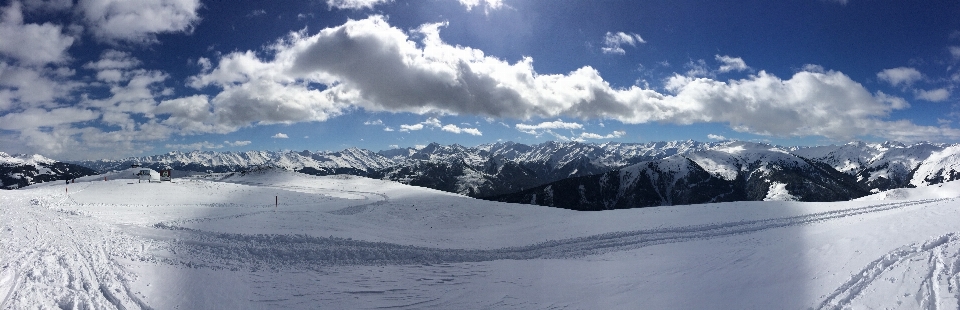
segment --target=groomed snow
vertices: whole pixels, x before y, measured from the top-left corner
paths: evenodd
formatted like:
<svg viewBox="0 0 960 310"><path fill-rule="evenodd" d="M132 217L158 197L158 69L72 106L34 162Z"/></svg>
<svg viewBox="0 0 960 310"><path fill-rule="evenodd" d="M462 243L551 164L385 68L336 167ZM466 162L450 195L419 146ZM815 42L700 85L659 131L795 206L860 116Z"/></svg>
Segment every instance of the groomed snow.
<svg viewBox="0 0 960 310"><path fill-rule="evenodd" d="M286 172L268 171L244 175L211 175L151 184L125 179L80 178L76 184L40 184L20 190L0 192L0 299L0 308L237 309L285 308L300 309L435 308L447 309L528 309L551 308L582 309L705 309L957 308L960 283L960 231L959 184L902 190L901 200L822 203L780 202L742 202L591 212L489 202L399 183L348 176L315 177Z"/></svg>

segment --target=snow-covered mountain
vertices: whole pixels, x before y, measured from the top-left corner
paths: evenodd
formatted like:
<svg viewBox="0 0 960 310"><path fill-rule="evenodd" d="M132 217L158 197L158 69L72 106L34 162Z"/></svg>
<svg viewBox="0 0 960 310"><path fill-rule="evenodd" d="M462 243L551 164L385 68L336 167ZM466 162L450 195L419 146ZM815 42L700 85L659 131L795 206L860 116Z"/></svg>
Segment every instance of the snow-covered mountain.
<svg viewBox="0 0 960 310"><path fill-rule="evenodd" d="M228 152L198 151L185 152L175 151L166 154L140 157L133 157L120 160L103 160L74 162L80 165L87 166L102 172L125 169L135 164L153 168L168 166L176 170L225 172L232 171L240 171L250 167L268 165L280 167L288 170L301 171L306 173L323 175L332 174L364 174L368 172L378 170L396 164L391 160L371 151L354 148L350 148L339 152L282 151L284 152L265 151Z"/></svg>
<svg viewBox="0 0 960 310"><path fill-rule="evenodd" d="M689 141L593 144L574 142L549 142L533 145L505 142L470 147L432 143L424 147L385 150L380 152L351 148L336 152L318 151L178 152L113 161L89 161L76 163L102 171L121 170L136 164L158 169L166 165L178 170L223 172L244 170L257 166L271 166L313 175L349 174L393 181L472 196L550 205L587 206L580 208L597 209L739 200L790 199L813 201L845 200L861 196L868 192L941 183L960 178L960 146L926 143L907 145L895 142L875 143L854 142L842 145L785 148L766 144L730 141L705 143ZM569 189L564 194L576 198L548 200L543 190Z"/></svg>
<svg viewBox="0 0 960 310"><path fill-rule="evenodd" d="M713 202L775 200L830 201L848 200L866 195L867 191L857 184L854 177L840 172L826 164L801 157L791 153L786 149L763 144L746 142L723 142L710 145L705 149L674 155L661 159L643 162L603 174L565 179L519 192L490 198L499 201L545 205L580 210L599 210Z"/></svg>
<svg viewBox="0 0 960 310"><path fill-rule="evenodd" d="M643 161L663 158L668 156L705 148L709 144L693 141L674 141L676 142L591 144L575 142L547 142L535 145L528 145L511 142L486 144L475 147L465 147L457 145L445 146L434 143L418 150L410 149L403 151L392 150L380 153L394 159L397 164L381 171L374 176L414 185L454 192L476 197L485 197L515 192L542 184L573 177L599 174Z"/></svg>
<svg viewBox="0 0 960 310"><path fill-rule="evenodd" d="M920 143L909 145L896 142L887 142L875 144L854 142L843 145L837 145L800 148L793 148L792 153L811 159L823 162L842 172L855 176L863 187L876 191L934 184L960 179L956 171L960 171L960 148L944 144Z"/></svg>
<svg viewBox="0 0 960 310"><path fill-rule="evenodd" d="M350 174L398 181L404 183L479 197L513 192L534 186L566 178L602 173L640 162L701 149L709 144L693 141L676 141L635 144L623 143L590 144L575 142L548 142L531 146L512 142L488 144L472 147L432 143L422 148L393 149L377 152L354 148L337 152L283 151L214 152L210 151L172 152L166 154L117 160L82 161L77 163L103 172L124 169L136 164L157 169L168 165L176 170L227 172L244 170L249 167L267 165L314 175Z"/></svg>
<svg viewBox="0 0 960 310"><path fill-rule="evenodd" d="M84 176L97 174L96 172L88 168L72 164L60 162L40 155L28 155L24 154L10 155L0 151L0 188L7 189L14 189L26 186L31 184L61 180L71 179Z"/></svg>

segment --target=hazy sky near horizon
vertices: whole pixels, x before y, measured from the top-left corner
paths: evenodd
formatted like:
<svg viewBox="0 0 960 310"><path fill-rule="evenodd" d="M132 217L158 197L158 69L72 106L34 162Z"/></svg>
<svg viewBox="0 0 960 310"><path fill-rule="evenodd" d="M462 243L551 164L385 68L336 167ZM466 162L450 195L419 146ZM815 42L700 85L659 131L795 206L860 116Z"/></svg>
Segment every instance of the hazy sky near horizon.
<svg viewBox="0 0 960 310"><path fill-rule="evenodd" d="M626 142L739 139L793 145L842 143L854 140L959 142L960 134L960 1L785 0L701 1L320 0L256 1L147 0L25 0L0 2L0 150L9 153L37 153L62 160L108 158L163 153L174 150L337 150L352 146L377 150L431 143L473 145L503 141L537 143L545 141Z"/></svg>

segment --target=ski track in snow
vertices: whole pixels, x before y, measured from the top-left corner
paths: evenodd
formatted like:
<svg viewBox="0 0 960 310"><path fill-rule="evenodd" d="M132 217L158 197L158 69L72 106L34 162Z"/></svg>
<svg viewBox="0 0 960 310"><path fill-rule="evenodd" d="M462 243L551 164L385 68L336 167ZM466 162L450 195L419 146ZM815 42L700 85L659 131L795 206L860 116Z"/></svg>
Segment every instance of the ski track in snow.
<svg viewBox="0 0 960 310"><path fill-rule="evenodd" d="M901 247L870 263L831 294L821 303L818 309L845 309L857 304L864 295L880 292L891 292L882 286L896 284L907 288L907 290L896 290L896 297L912 298L921 309L960 309L960 234L952 233L930 240Z"/></svg>
<svg viewBox="0 0 960 310"><path fill-rule="evenodd" d="M136 277L123 268L116 258L136 259L145 257L133 249L140 248L141 241L118 232L111 225L97 222L76 211L67 211L57 208L69 198L44 197L49 199L31 199L29 204L36 208L19 208L2 213L3 223L17 223L18 225L4 228L4 239L10 240L15 239L26 240L26 244L11 244L0 241L0 249L4 249L0 255L0 296L5 297L0 304L1 309L39 308L44 309L126 309L131 308L150 309L137 294L129 289L129 282ZM3 204L9 203L6 196ZM57 227L51 232L50 227Z"/></svg>
<svg viewBox="0 0 960 310"><path fill-rule="evenodd" d="M333 237L318 237L303 235L256 235L208 232L165 223L157 223L154 228L188 232L179 241L170 244L171 249L177 252L187 252L193 260L182 262L188 265L235 269L254 269L286 267L308 268L312 266L343 265L426 264L474 262L508 259L512 260L573 258L634 249L651 245L708 239L784 227L807 224L943 201L948 199L928 199L915 201L876 204L864 207L816 213L799 216L658 229L616 232L565 239L546 241L526 246L510 247L489 250L438 248L365 241Z"/></svg>

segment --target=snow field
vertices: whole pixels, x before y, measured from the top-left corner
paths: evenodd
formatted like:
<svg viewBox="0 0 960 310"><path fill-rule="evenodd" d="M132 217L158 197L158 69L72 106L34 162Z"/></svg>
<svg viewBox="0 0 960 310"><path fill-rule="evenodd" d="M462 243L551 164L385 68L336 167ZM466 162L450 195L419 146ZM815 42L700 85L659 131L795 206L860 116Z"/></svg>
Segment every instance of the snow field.
<svg viewBox="0 0 960 310"><path fill-rule="evenodd" d="M960 212L953 184L906 190L899 200L827 203L747 202L589 212L490 202L391 182L344 176L317 177L281 172L232 176L220 180L178 179L171 183L139 184L124 180L71 183L69 195L53 184L0 193L3 212L0 216L0 297L5 297L0 308L228 308L235 309L396 308L615 309L656 308L785 309L883 307L956 309L960 243ZM280 196L280 207L273 207L274 196Z"/></svg>

